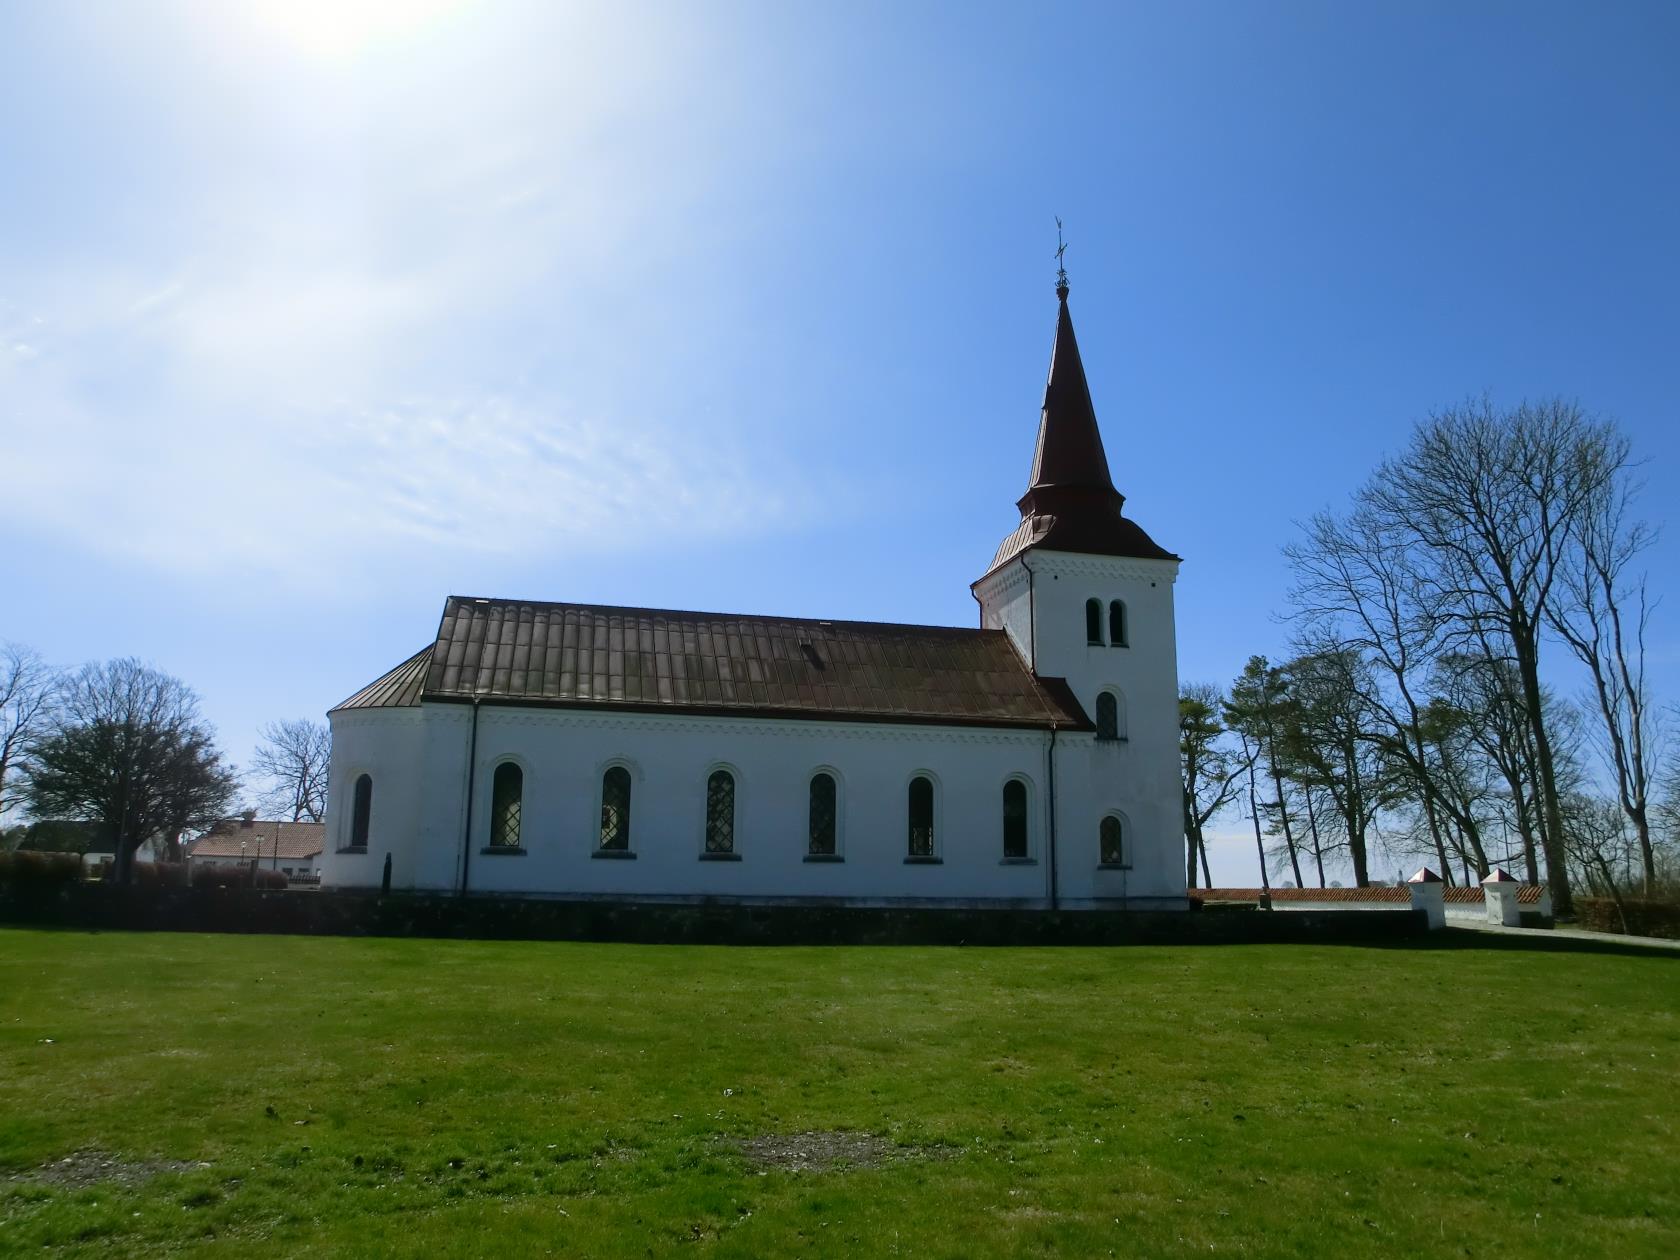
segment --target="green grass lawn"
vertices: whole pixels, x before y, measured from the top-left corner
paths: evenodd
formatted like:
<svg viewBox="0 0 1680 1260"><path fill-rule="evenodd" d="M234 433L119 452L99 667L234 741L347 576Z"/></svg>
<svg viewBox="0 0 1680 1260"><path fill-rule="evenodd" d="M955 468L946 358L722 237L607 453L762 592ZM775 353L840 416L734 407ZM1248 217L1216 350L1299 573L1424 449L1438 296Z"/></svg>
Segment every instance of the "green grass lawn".
<svg viewBox="0 0 1680 1260"><path fill-rule="evenodd" d="M1491 936L1479 948L1143 947L1108 949L688 948L582 944L116 934L0 930L0 1253L429 1256L1121 1255L1680 1256L1680 956L1528 950ZM886 1158L798 1171L753 1162L741 1142L811 1131L885 1138ZM68 1186L40 1171L77 1151L129 1160L127 1179Z"/></svg>

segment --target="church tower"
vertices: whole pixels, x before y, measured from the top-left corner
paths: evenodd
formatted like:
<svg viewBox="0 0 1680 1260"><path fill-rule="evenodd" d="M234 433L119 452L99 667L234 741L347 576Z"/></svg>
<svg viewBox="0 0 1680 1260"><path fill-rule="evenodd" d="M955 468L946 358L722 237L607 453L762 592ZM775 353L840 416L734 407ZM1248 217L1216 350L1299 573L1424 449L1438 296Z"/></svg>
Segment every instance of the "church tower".
<svg viewBox="0 0 1680 1260"><path fill-rule="evenodd" d="M1178 742L1176 650L1173 589L1180 561L1123 513L1125 499L1113 484L1071 318L1065 272L1059 275L1057 324L1028 489L1018 501L1020 525L1001 543L985 575L973 584L984 628L1005 630L1036 676L1065 680L1095 730L1058 732L1054 743L1056 886L1062 904L1182 905L1186 887Z"/></svg>

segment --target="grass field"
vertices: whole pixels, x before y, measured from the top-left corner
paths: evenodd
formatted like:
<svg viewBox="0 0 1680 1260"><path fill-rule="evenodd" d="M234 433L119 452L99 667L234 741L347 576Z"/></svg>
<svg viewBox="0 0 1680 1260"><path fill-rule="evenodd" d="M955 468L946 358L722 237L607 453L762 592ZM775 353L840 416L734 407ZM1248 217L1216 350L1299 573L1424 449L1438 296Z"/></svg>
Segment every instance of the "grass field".
<svg viewBox="0 0 1680 1260"><path fill-rule="evenodd" d="M1527 950L1490 936L1471 948L767 949L37 932L0 930L0 1253L85 1255L724 1256L1491 1255L1680 1256L1680 957Z"/></svg>

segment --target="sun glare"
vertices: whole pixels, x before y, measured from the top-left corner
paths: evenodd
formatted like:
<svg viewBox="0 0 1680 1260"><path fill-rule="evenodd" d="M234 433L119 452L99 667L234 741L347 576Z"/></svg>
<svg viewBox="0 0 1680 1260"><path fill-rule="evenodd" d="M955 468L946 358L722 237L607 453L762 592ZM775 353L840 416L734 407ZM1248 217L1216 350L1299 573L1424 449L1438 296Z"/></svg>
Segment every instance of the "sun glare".
<svg viewBox="0 0 1680 1260"><path fill-rule="evenodd" d="M469 0L253 0L246 10L260 31L277 36L299 53L317 60L350 60L379 44L419 33L448 13L465 7Z"/></svg>

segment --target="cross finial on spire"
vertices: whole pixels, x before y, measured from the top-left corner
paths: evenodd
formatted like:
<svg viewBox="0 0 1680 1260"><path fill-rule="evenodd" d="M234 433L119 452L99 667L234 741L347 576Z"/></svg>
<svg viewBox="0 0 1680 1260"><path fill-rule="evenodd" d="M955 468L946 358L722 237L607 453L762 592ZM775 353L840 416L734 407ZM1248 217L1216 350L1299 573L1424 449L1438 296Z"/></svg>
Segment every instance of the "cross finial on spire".
<svg viewBox="0 0 1680 1260"><path fill-rule="evenodd" d="M1065 300L1069 290L1067 275L1063 261L1067 246L1062 237L1063 223L1058 215L1056 221L1058 237L1058 247L1056 251L1056 256L1058 264L1057 283L1056 291L1059 298Z"/></svg>

